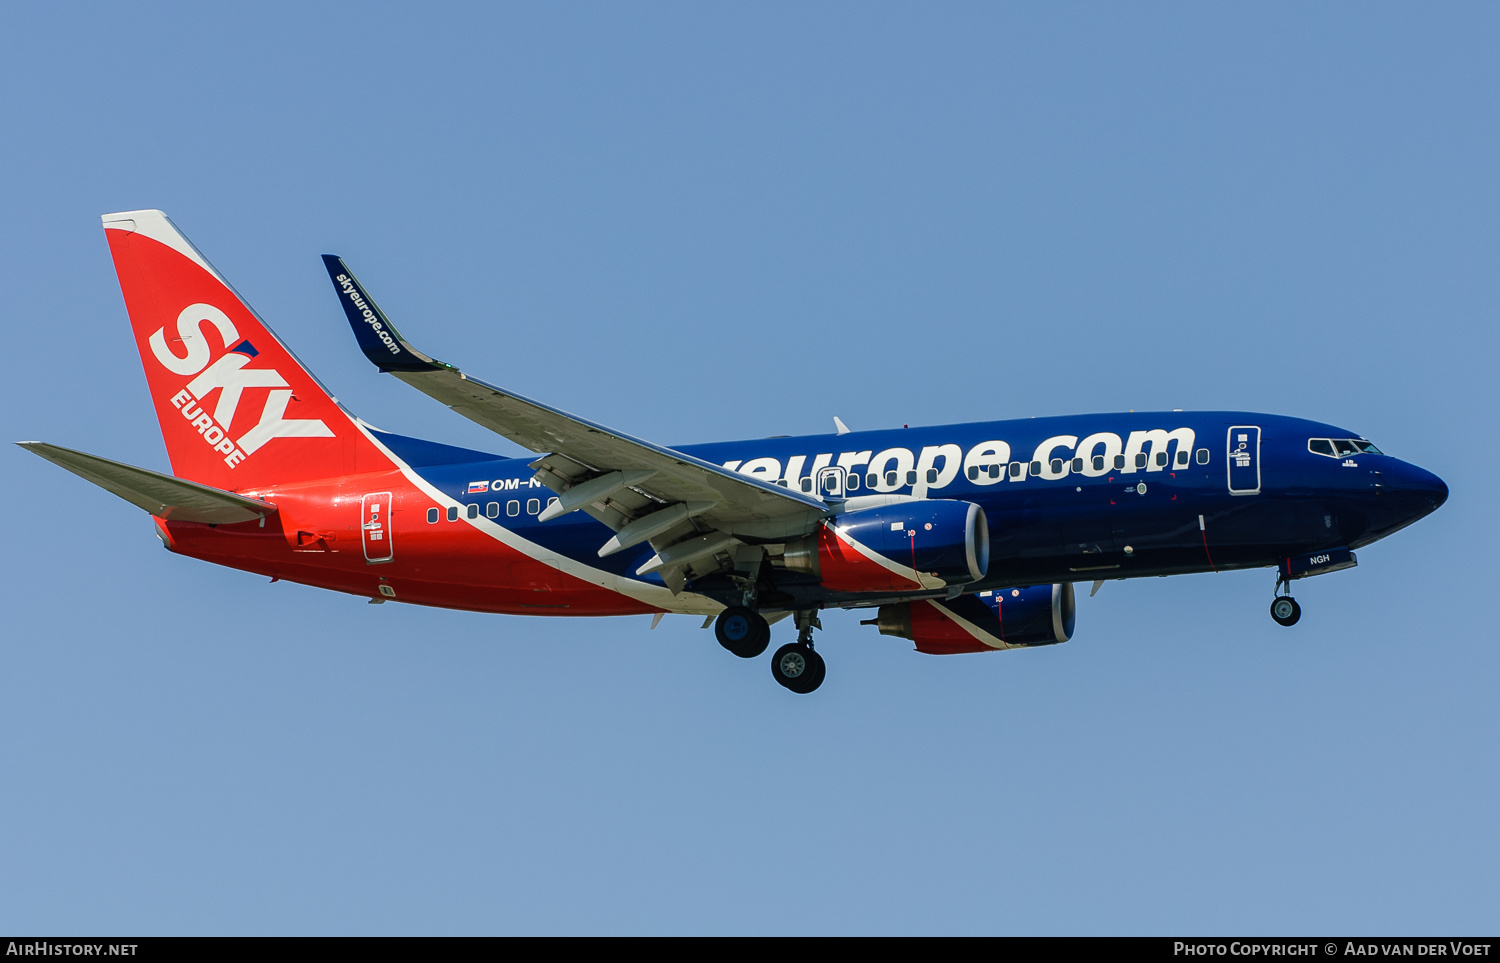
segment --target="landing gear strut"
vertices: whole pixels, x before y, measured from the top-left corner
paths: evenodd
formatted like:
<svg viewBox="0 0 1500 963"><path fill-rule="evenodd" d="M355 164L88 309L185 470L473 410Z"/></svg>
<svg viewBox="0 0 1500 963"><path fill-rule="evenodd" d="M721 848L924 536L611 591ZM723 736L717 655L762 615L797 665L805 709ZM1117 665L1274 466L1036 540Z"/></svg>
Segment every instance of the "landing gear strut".
<svg viewBox="0 0 1500 963"><path fill-rule="evenodd" d="M1277 594L1270 607L1271 617L1280 625L1289 627L1297 623L1301 616L1301 607L1292 596ZM1283 578L1278 578L1275 590L1278 594L1284 585L1289 589L1289 583Z"/></svg>
<svg viewBox="0 0 1500 963"><path fill-rule="evenodd" d="M783 646L776 650L771 661L771 672L777 683L793 692L804 694L814 691L822 684L826 674L826 666L823 659L814 650L812 639L812 629L821 625L814 611L800 611L794 614L800 635L797 641Z"/></svg>
<svg viewBox="0 0 1500 963"><path fill-rule="evenodd" d="M742 658L753 658L759 655L767 648L770 638L770 629L766 620L751 608L744 606L730 606L721 613L714 625L716 639L725 649Z"/></svg>

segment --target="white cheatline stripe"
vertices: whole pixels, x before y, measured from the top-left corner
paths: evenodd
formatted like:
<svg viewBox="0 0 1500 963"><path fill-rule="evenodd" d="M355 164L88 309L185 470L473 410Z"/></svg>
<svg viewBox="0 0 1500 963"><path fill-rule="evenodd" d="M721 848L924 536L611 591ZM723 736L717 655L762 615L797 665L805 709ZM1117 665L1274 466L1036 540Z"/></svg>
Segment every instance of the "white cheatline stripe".
<svg viewBox="0 0 1500 963"><path fill-rule="evenodd" d="M351 420L358 430L383 452L411 483L445 508L458 506L460 519L484 534L533 559L549 565L568 575L651 606L675 613L701 615L715 615L725 608L721 603L696 593L684 592L675 596L666 587L624 577L586 565L529 540L485 517L469 520L463 510L465 505L435 487L379 441L360 419L351 415Z"/></svg>
<svg viewBox="0 0 1500 963"><path fill-rule="evenodd" d="M950 609L935 600L926 600L927 604L931 605L943 615L950 619L983 644L993 649L1006 649L1018 647L1004 642L985 630L960 616Z"/></svg>
<svg viewBox="0 0 1500 963"><path fill-rule="evenodd" d="M944 580L931 576L895 562L872 550L847 534L840 528L834 525L832 529L839 540L848 545L863 556L891 572L916 583L923 589L940 589L948 586Z"/></svg>

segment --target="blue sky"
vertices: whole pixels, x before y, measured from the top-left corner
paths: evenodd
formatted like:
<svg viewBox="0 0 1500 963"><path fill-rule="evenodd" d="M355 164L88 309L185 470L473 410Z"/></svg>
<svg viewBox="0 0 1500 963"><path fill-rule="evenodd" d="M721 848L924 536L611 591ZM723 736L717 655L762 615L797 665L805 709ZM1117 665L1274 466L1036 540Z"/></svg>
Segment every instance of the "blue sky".
<svg viewBox="0 0 1500 963"><path fill-rule="evenodd" d="M517 449L370 368L356 350L316 255L340 253L416 344L487 379L663 444L827 431L835 414L857 428L1129 409L1240 408L1329 420L1445 477L1454 494L1438 514L1360 553L1360 568L1298 585L1304 620L1286 631L1269 620L1270 572L1112 583L1081 605L1073 642L1034 652L933 659L831 612L821 639L829 680L811 699L786 694L761 663L732 659L689 617L544 621L382 605L203 565L162 551L143 513L16 448L2 457L5 631L0 673L0 931L72 933L1445 933L1493 931L1500 902L1496 691L1494 447L1500 13L1491 5L280 5L10 5L1 10L0 317L12 363L0 386L4 438L44 440L159 469L167 467L97 215L147 206L166 210L345 404L379 427L507 454Z"/></svg>

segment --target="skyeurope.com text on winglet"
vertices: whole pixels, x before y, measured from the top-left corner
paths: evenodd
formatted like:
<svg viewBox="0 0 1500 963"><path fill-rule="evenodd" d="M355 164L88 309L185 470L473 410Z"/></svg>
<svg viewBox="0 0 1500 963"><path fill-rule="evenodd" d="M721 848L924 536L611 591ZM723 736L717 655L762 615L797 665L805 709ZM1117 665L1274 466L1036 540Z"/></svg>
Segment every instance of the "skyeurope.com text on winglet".
<svg viewBox="0 0 1500 963"><path fill-rule="evenodd" d="M413 348L403 340L397 330L338 256L325 254L322 259L329 276L340 295L340 301L358 344L369 360L383 371L426 371L447 367Z"/></svg>

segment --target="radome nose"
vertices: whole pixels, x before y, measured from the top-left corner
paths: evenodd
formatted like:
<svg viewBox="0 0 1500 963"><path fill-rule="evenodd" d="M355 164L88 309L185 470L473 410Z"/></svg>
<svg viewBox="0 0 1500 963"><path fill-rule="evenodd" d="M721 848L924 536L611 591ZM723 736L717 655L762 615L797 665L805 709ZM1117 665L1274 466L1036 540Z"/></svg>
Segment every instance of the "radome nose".
<svg viewBox="0 0 1500 963"><path fill-rule="evenodd" d="M1415 496L1431 504L1427 511L1433 511L1445 503L1449 494L1449 489L1442 479L1430 472L1417 466L1401 462L1401 468L1393 480L1395 489L1406 495Z"/></svg>
<svg viewBox="0 0 1500 963"><path fill-rule="evenodd" d="M1449 495L1449 489L1445 482L1433 473L1421 470L1426 477L1427 482L1423 487L1432 499L1434 510L1445 503Z"/></svg>

